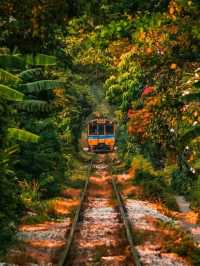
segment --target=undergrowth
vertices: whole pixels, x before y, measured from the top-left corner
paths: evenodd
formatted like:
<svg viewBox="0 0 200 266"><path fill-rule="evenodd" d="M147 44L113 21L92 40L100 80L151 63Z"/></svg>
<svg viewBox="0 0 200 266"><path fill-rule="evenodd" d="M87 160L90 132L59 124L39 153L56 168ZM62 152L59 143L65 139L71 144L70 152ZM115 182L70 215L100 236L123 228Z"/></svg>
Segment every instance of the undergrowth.
<svg viewBox="0 0 200 266"><path fill-rule="evenodd" d="M142 186L143 190L142 198L149 200L162 202L167 208L178 211L178 207L172 190L170 186L166 181L164 175L161 175L161 171L154 171L153 167L149 161L145 159L141 156L138 156L133 159L132 166L132 170L134 174L133 180L133 184L140 185Z"/></svg>

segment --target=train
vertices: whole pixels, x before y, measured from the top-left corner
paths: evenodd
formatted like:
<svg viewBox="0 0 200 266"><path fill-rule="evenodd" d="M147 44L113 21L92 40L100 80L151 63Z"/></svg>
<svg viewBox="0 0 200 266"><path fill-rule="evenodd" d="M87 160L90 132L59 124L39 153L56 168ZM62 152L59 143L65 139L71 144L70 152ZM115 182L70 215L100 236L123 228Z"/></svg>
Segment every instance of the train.
<svg viewBox="0 0 200 266"><path fill-rule="evenodd" d="M115 125L113 121L107 118L99 117L89 121L87 125L87 139L88 147L89 151L94 152L110 152L114 150L115 148L115 141L116 143L115 136Z"/></svg>

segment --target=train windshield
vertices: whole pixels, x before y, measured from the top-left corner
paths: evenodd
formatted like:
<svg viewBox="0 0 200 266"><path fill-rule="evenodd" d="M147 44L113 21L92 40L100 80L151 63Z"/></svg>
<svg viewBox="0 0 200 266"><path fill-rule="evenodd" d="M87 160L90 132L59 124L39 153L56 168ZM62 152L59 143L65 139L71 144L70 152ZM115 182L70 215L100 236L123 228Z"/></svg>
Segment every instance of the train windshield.
<svg viewBox="0 0 200 266"><path fill-rule="evenodd" d="M110 135L114 134L114 125L111 123L102 123L102 124L97 122L93 122L89 124L89 129L88 131L89 135Z"/></svg>
<svg viewBox="0 0 200 266"><path fill-rule="evenodd" d="M89 125L89 135L97 135L98 134L97 125L96 123L92 123L90 124Z"/></svg>
<svg viewBox="0 0 200 266"><path fill-rule="evenodd" d="M104 125L102 124L103 125L99 124L98 127L98 134L100 135L104 135Z"/></svg>
<svg viewBox="0 0 200 266"><path fill-rule="evenodd" d="M106 134L113 134L114 133L114 129L112 124L107 124L106 127Z"/></svg>

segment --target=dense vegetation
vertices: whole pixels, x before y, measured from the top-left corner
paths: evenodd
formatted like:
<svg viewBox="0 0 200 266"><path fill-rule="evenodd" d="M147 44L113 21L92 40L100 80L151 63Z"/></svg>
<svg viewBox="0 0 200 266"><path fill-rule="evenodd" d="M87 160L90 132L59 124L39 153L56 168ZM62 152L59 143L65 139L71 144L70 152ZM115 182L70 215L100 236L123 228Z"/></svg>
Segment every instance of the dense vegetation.
<svg viewBox="0 0 200 266"><path fill-rule="evenodd" d="M78 141L84 119L91 111L93 102L88 89L81 77L70 69L71 61L68 55L62 48L62 43L59 39L57 31L62 32L62 26L67 23L63 21L65 10L61 6L66 3L62 2L60 7L56 1L56 6L63 11L63 16L59 16L55 24L50 22L58 11L55 7L55 3L43 3L46 9L31 1L27 4L14 1L3 1L0 5L2 15L0 19L1 27L0 40L1 44L0 53L0 118L1 129L0 152L0 189L1 193L0 208L0 224L1 228L0 239L2 251L13 237L13 233L20 218L26 211L44 214L45 205L51 197L57 196L70 175L74 165L73 161L79 150ZM36 27L34 19L38 19L41 24ZM39 19L40 14L45 21ZM37 11L42 13L36 15ZM43 36L41 30L45 31Z"/></svg>
<svg viewBox="0 0 200 266"><path fill-rule="evenodd" d="M94 13L87 12L81 17L71 19L68 24L68 35L66 42L70 56L75 57L77 64L84 66L96 76L102 78L106 92L106 98L116 109L116 120L118 124L118 138L119 154L126 162L127 166L131 166L134 157L140 155L151 162L156 170L162 170L169 184L175 192L184 194L190 197L194 204L199 207L199 134L200 130L199 123L199 87L200 83L199 68L199 44L200 40L199 33L199 1L192 1L173 0L169 1L131 1L100 1Z"/></svg>
<svg viewBox="0 0 200 266"><path fill-rule="evenodd" d="M169 196L172 190L178 193L187 195L195 208L200 208L200 155L199 151L200 115L199 95L200 81L200 34L199 1L171 0L128 1L124 0L58 1L28 1L2 0L0 4L0 97L1 128L0 151L0 188L1 194L0 207L1 243L7 243L16 222L24 209L32 209L36 201L53 196L61 189L62 181L70 175L73 160L79 149L77 141L80 136L82 122L93 109L93 101L88 84L97 94L100 86L104 85L107 101L116 108L115 115L118 126L118 139L119 157L123 158L126 165L136 171L136 180L142 180L147 197L159 198L170 205ZM136 168L142 161L146 168Z"/></svg>

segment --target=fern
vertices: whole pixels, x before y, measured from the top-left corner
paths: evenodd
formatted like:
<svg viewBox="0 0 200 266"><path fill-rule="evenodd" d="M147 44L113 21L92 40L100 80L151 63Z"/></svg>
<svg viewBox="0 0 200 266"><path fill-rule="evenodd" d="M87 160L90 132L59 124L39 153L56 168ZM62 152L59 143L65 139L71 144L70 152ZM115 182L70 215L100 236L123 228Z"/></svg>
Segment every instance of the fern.
<svg viewBox="0 0 200 266"><path fill-rule="evenodd" d="M63 87L64 85L64 83L56 80L40 80L42 81L38 81L24 84L20 85L20 89L25 92L28 93L36 93L47 90L51 90L57 88Z"/></svg>
<svg viewBox="0 0 200 266"><path fill-rule="evenodd" d="M13 128L8 128L7 133L8 131L7 136L8 140L9 139L21 141L25 142L29 142L36 143L38 142L40 137L37 135L23 129Z"/></svg>
<svg viewBox="0 0 200 266"><path fill-rule="evenodd" d="M22 101L24 96L24 94L7 86L5 85L0 84L0 97L2 97L4 99L14 101Z"/></svg>
<svg viewBox="0 0 200 266"><path fill-rule="evenodd" d="M33 69L29 69L24 71L20 73L19 77L25 82L29 82L37 80L41 78L43 74L41 68L35 68Z"/></svg>
<svg viewBox="0 0 200 266"><path fill-rule="evenodd" d="M27 64L30 65L47 66L52 66L56 65L56 61L57 61L56 57L42 54L38 54L34 56L35 55L29 54L28 55L24 55L24 59Z"/></svg>
<svg viewBox="0 0 200 266"><path fill-rule="evenodd" d="M0 83L5 84L7 84L16 83L20 81L20 78L15 75L11 74L11 73L6 71L2 69L0 69Z"/></svg>

